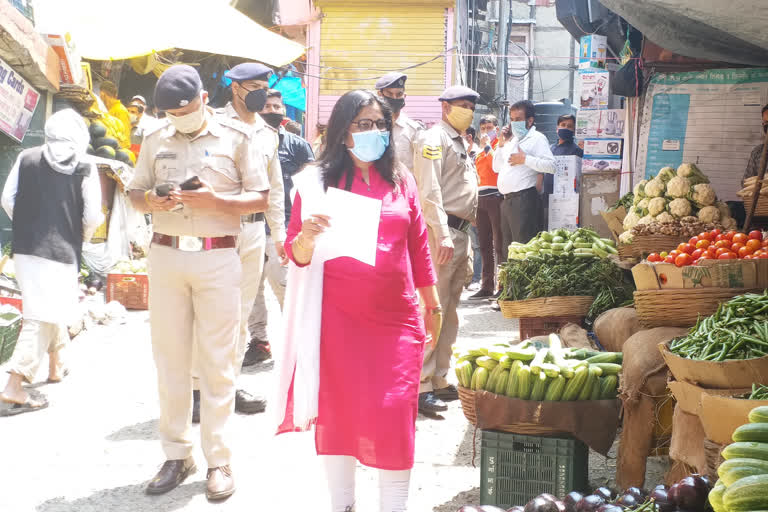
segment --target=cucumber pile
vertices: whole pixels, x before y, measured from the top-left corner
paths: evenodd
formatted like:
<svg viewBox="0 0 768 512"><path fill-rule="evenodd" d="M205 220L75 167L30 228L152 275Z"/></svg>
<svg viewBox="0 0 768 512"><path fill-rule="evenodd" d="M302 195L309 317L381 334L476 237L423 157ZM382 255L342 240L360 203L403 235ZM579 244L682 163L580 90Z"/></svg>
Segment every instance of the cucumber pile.
<svg viewBox="0 0 768 512"><path fill-rule="evenodd" d="M453 352L457 362L455 369L460 386L474 390L483 390L513 398L538 401L565 401L613 399L617 397L622 359L622 353L606 352L597 352L585 349L562 348L558 335L553 334L549 336L550 347L536 349L528 339L516 345L500 344Z"/></svg>
<svg viewBox="0 0 768 512"><path fill-rule="evenodd" d="M749 415L749 423L736 429L732 437L734 442L723 449L722 456L726 460L718 468L719 479L709 495L709 501L715 512L743 512L768 510L768 406L761 406L752 410Z"/></svg>
<svg viewBox="0 0 768 512"><path fill-rule="evenodd" d="M572 232L562 228L554 230L541 232L526 244L514 242L508 247L508 259L513 260L520 260L548 255L560 255L571 254L584 258L607 258L609 254L618 254L615 243L612 239L602 238L593 230L586 228L580 228Z"/></svg>

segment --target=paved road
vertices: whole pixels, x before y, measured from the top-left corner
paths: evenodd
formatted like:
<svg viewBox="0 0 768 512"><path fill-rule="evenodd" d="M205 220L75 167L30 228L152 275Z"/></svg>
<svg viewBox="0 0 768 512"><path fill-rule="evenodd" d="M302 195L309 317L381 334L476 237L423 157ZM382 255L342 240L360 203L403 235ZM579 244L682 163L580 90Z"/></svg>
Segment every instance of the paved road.
<svg viewBox="0 0 768 512"><path fill-rule="evenodd" d="M233 469L239 489L226 503L210 505L205 498L205 462L199 445L195 452L199 472L172 493L157 497L146 496L142 489L164 460L156 432L158 412L155 372L150 349L147 312L131 312L125 325L93 327L77 338L67 351L71 374L62 384L38 386L49 396L51 405L47 410L11 418L0 418L0 512L139 512L223 510L327 510L326 482L315 454L312 434L289 434L274 438L269 413L253 416L235 415L231 422L234 452ZM418 418L416 464L413 472L410 511L455 512L460 504L478 502L479 470L471 466L474 430L466 421L456 401L442 419ZM464 303L461 309L462 323L460 344L480 337L506 341L516 335L516 325L490 309L490 303ZM363 469L358 474L358 512L377 511L376 471ZM269 394L272 390L272 362L245 373L241 383L246 389ZM281 325L275 299L270 300L272 340L279 340ZM607 478L615 465L598 456L591 464ZM0 387L5 385L6 374L0 366ZM39 377L44 379L45 363Z"/></svg>

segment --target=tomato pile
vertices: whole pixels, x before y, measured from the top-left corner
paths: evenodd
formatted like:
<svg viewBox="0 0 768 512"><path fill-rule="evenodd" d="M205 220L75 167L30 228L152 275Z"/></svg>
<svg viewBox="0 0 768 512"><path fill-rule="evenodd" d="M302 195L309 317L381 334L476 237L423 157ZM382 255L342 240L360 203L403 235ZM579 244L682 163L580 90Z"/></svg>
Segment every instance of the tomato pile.
<svg viewBox="0 0 768 512"><path fill-rule="evenodd" d="M738 259L768 259L768 240L763 240L762 231L754 230L747 234L735 231L722 232L718 229L707 232L703 232L692 238L686 243L679 244L677 248L669 252L651 253L647 258L647 262L666 263L674 264L679 267L691 265L705 259L717 259L721 260Z"/></svg>

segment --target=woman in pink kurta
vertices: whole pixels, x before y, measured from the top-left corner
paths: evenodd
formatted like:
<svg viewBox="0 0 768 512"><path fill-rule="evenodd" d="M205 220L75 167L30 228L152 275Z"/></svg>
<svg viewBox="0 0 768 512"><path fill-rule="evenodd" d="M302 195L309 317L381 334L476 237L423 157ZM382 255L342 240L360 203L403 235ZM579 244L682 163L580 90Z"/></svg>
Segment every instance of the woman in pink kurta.
<svg viewBox="0 0 768 512"><path fill-rule="evenodd" d="M333 110L327 129L327 149L318 165L325 187L336 187L382 201L375 266L370 266L355 259L342 257L327 261L324 266L320 346L318 413L315 423L317 453L326 456L334 511L354 510L354 461L382 470L382 511L391 512L405 510L410 470L414 461L414 443L420 373L427 328L431 336L439 326L441 315L435 287L436 279L429 252L426 226L421 213L415 181L407 169L395 160L391 138L392 114L368 91L351 91L340 98ZM303 216L301 196L296 194L285 247L289 256L297 265L306 265L311 259L314 237L334 222L323 215ZM290 398L281 431L295 430L292 419L292 402ZM419 295L426 306L422 312Z"/></svg>

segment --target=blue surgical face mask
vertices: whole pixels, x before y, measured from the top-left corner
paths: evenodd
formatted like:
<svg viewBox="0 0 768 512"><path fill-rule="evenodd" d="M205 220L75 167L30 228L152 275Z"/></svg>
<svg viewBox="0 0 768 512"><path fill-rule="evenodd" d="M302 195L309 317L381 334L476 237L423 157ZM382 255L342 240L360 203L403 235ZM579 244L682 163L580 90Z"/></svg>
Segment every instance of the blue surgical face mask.
<svg viewBox="0 0 768 512"><path fill-rule="evenodd" d="M354 143L354 147L349 149L358 159L364 162L373 162L381 158L389 144L389 131L382 131L376 129L368 131L352 133Z"/></svg>
<svg viewBox="0 0 768 512"><path fill-rule="evenodd" d="M529 130L526 125L526 121L511 121L511 129L513 133L518 139L522 139L526 136Z"/></svg>
<svg viewBox="0 0 768 512"><path fill-rule="evenodd" d="M496 139L498 135L497 131L495 128L487 132L487 134L490 140L492 141Z"/></svg>

